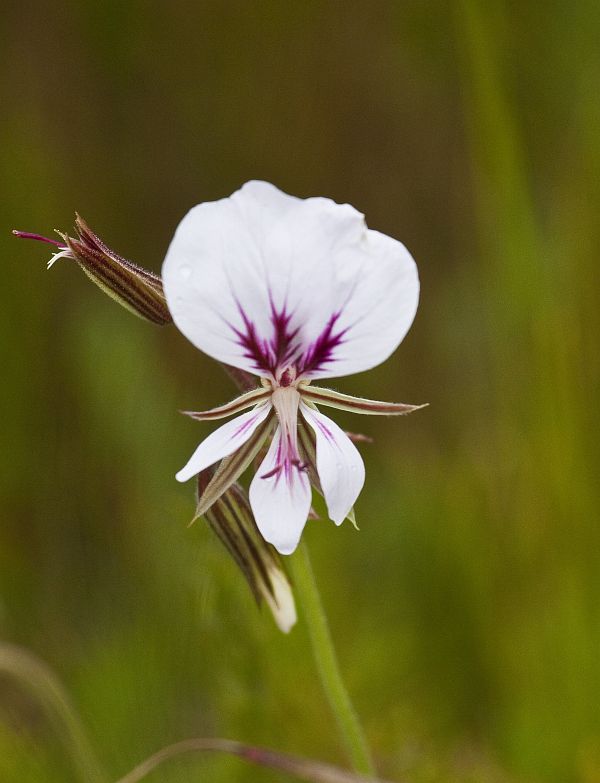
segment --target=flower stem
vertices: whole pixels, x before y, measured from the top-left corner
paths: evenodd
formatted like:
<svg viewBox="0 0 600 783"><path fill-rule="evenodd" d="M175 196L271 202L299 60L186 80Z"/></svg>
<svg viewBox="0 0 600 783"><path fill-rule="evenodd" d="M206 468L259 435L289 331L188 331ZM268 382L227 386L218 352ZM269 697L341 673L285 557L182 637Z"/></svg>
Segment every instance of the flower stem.
<svg viewBox="0 0 600 783"><path fill-rule="evenodd" d="M291 560L295 589L308 629L316 664L324 690L338 725L339 732L354 770L362 774L375 776L375 769L362 728L342 677L326 617L310 560L308 549L305 543L301 543L296 554Z"/></svg>

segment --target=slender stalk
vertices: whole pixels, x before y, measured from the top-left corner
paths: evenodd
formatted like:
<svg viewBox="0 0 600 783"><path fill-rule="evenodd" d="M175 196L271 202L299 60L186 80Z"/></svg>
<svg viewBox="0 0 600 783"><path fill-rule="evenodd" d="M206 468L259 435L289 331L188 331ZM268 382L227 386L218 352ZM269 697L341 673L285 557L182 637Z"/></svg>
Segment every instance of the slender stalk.
<svg viewBox="0 0 600 783"><path fill-rule="evenodd" d="M82 783L105 783L106 778L89 741L84 727L68 695L58 679L45 663L23 648L2 641L0 645L0 673L5 673L20 681L44 706L48 714L53 718L59 734L71 758L73 764Z"/></svg>
<svg viewBox="0 0 600 783"><path fill-rule="evenodd" d="M325 693L337 722L339 731L354 770L364 775L375 776L375 768L362 728L342 677L326 617L310 560L308 549L306 543L301 543L296 554L291 560L295 589L308 629L316 664Z"/></svg>
<svg viewBox="0 0 600 783"><path fill-rule="evenodd" d="M118 780L117 783L138 783L163 763L182 755L197 752L220 752L236 756L246 761L265 767L274 769L312 783L386 783L384 781L354 774L330 765L308 759L292 756L267 749L247 745L231 740L215 738L193 738L176 743L160 750L142 762L126 775Z"/></svg>

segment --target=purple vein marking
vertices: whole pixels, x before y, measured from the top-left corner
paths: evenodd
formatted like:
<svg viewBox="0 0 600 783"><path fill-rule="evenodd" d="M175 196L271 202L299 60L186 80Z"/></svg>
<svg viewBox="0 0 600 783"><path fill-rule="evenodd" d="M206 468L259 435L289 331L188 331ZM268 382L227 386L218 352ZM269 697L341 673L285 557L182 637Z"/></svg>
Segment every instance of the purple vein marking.
<svg viewBox="0 0 600 783"><path fill-rule="evenodd" d="M332 443L336 442L332 432L325 424L325 423L315 418L314 420L316 424L321 431L325 438Z"/></svg>
<svg viewBox="0 0 600 783"><path fill-rule="evenodd" d="M271 301L271 314L270 318L273 329L271 336L266 338L259 335L255 324L249 317L238 301L237 306L245 329L232 328L239 344L243 349L245 358L252 361L256 370L274 375L279 371L293 366L296 370L296 377L321 369L325 364L335 361L334 353L336 348L343 343L348 328L336 330L336 324L342 312L333 313L319 336L307 346L302 345L300 337L300 326L291 327L294 313L287 310L286 305L279 311Z"/></svg>
<svg viewBox="0 0 600 783"><path fill-rule="evenodd" d="M341 312L335 312L330 318L324 329L314 342L308 347L303 356L300 365L298 374L303 374L320 369L327 363L335 361L334 353L335 349L341 344L348 329L343 329L336 332L335 327L336 323L339 319Z"/></svg>
<svg viewBox="0 0 600 783"><path fill-rule="evenodd" d="M292 488L294 476L294 468L300 474L306 473L307 465L300 460L297 450L289 435L284 436L279 428L276 436L278 440L274 462L274 467L265 473L260 475L261 479L275 478L275 486L283 475L289 488Z"/></svg>
<svg viewBox="0 0 600 783"><path fill-rule="evenodd" d="M238 426L231 437L236 437L246 433L255 423L258 417L260 411L256 411L255 415L251 417L247 420Z"/></svg>
<svg viewBox="0 0 600 783"><path fill-rule="evenodd" d="M239 302L237 302L238 310L244 324L245 332L234 327L239 344L244 350L244 356L253 361L257 370L274 374L277 369L286 367L295 359L301 347L297 339L299 328L291 329L290 324L294 313L288 313L286 307L278 312L271 299L271 314L270 318L273 328L273 332L270 338L259 337L255 324L248 316Z"/></svg>

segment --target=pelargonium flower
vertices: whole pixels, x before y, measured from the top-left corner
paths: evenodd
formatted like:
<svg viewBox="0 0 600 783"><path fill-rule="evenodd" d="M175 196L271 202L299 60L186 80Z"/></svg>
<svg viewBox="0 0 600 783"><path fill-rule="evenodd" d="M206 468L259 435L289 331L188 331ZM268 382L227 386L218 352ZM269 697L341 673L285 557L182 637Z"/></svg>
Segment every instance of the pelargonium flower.
<svg viewBox="0 0 600 783"><path fill-rule="evenodd" d="M389 357L409 330L417 309L419 286L416 264L403 244L377 231L367 229L363 215L347 204L340 205L326 198L299 199L285 194L266 182L249 182L229 198L196 206L182 220L169 247L161 272L167 304L176 326L198 348L215 359L259 378L261 384L234 400L213 410L188 414L199 420L215 420L239 414L206 437L176 478L183 482L216 463L221 462L200 498L197 514L205 513L271 441L250 484L249 499L260 533L284 555L295 550L311 509L312 484L324 497L330 518L339 526L351 512L364 483L365 469L359 451L340 427L317 409L319 405L366 414L406 414L419 406L364 400L314 385L313 381L348 375L375 367Z"/></svg>

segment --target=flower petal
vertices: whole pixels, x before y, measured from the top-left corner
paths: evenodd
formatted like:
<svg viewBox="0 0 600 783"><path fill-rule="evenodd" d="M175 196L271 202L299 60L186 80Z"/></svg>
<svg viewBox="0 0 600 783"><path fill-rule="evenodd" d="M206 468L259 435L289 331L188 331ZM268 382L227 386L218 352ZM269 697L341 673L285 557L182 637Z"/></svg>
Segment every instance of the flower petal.
<svg viewBox="0 0 600 783"><path fill-rule="evenodd" d="M326 198L294 199L266 183L250 182L228 199L197 206L183 219L171 243L162 270L167 301L176 325L197 347L218 360L263 376L292 365L307 378L345 375L369 368L383 361L395 349L410 326L416 311L419 284L414 261L402 244L378 232L366 229L363 216L349 205L339 205Z"/></svg>
<svg viewBox="0 0 600 783"><path fill-rule="evenodd" d="M306 349L300 373L310 379L344 376L369 369L381 363L391 355L401 342L411 325L417 310L419 294L419 283L416 265L408 250L398 241L377 231L369 230L364 226L358 240L339 249L331 258L334 279L329 300L329 319L324 322L320 332Z"/></svg>
<svg viewBox="0 0 600 783"><path fill-rule="evenodd" d="M301 402L300 409L305 419L315 432L316 440L316 460L318 474L330 517L338 525L342 523L352 508L364 484L365 474L364 464L358 451L347 436L336 423L316 410Z"/></svg>
<svg viewBox="0 0 600 783"><path fill-rule="evenodd" d="M290 464L279 471L282 447L281 428L278 428L266 456L251 483L249 491L250 501L257 525L265 540L272 544L282 554L291 554L296 548L308 517L311 501L311 492L309 480L305 472Z"/></svg>
<svg viewBox="0 0 600 783"><path fill-rule="evenodd" d="M263 251L264 238L272 226L300 201L263 182L249 182L229 198L197 205L182 220L169 247L163 266L163 279L168 304L177 326L194 345L215 359L255 374L264 375L265 371L257 369L257 355L261 355L264 347L262 341L271 337L273 330L269 300L269 266Z"/></svg>
<svg viewBox="0 0 600 783"><path fill-rule="evenodd" d="M261 422L265 420L271 410L271 404L267 403L241 415L223 425L209 435L198 447L186 465L176 475L176 479L182 483L219 460L231 454L243 445L252 435Z"/></svg>

